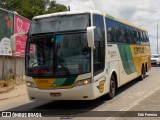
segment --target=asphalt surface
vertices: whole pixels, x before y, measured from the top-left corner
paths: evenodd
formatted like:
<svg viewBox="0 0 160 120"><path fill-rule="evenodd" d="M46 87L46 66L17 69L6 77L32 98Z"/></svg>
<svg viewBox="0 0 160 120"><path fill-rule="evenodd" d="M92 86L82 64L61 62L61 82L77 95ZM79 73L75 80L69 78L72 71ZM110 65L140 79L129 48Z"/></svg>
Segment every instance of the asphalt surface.
<svg viewBox="0 0 160 120"><path fill-rule="evenodd" d="M136 119L134 120L141 119L139 120L144 119L150 120L151 119L159 120L160 118L160 117L155 117L141 116L146 113L143 111L150 112L160 115L159 110L160 112L160 67L152 67L152 70L148 73L146 78L142 81L139 81L136 79L132 81L118 89L117 95L116 95L114 99L110 100L107 100L106 96L104 96L93 101L38 101L30 102L28 99L26 94L23 95L15 98L0 101L0 106L4 108L4 110L11 111L36 111L40 112L47 111L48 113L55 112L56 112L61 115L59 115L55 117L29 118L0 118L0 120L11 119L19 120L24 119L30 120L39 119L51 120L68 119L76 120L87 119L85 120L91 119L95 120L99 119L106 120L125 120ZM124 112L124 115L125 116L130 114L130 112L126 112L125 111L131 111L131 117L130 115L129 117L114 117L116 116L118 112ZM1 105L1 103L6 103L7 101L10 106L12 107L6 106L4 105L6 104ZM132 111L136 111L136 115L134 114L133 116ZM71 113L68 115L65 114L66 111ZM11 105L12 100L13 102L14 105ZM76 111L76 113L73 112ZM113 111L115 112L110 112Z"/></svg>

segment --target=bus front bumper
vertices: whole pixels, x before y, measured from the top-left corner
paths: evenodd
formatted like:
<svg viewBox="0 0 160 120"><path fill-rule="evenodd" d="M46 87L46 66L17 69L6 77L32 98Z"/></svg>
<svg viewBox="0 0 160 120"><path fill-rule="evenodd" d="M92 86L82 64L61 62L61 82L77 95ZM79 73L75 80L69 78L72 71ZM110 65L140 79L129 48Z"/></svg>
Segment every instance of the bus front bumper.
<svg viewBox="0 0 160 120"><path fill-rule="evenodd" d="M98 97L98 96L95 95L95 91L94 91L92 83L91 84L80 86L75 87L67 89L42 89L30 87L27 87L28 95L30 100L92 100Z"/></svg>

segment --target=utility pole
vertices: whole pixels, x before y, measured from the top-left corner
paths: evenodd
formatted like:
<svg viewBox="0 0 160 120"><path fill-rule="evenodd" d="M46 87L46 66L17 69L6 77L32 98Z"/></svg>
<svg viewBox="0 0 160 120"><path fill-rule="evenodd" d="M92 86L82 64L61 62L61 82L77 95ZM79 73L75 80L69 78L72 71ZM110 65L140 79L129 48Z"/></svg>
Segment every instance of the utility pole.
<svg viewBox="0 0 160 120"><path fill-rule="evenodd" d="M68 11L70 11L70 6L68 6Z"/></svg>
<svg viewBox="0 0 160 120"><path fill-rule="evenodd" d="M70 11L70 6L71 0L69 0L68 11Z"/></svg>
<svg viewBox="0 0 160 120"><path fill-rule="evenodd" d="M159 54L158 48L158 44L159 42L158 41L159 37L158 33L159 35L158 28L158 23L160 19L158 19L157 22L157 54Z"/></svg>

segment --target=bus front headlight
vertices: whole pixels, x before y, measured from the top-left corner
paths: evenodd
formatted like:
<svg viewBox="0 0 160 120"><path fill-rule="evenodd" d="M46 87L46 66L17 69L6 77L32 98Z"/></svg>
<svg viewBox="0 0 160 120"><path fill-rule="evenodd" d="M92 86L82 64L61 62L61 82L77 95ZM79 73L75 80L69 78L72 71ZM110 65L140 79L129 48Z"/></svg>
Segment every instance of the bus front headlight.
<svg viewBox="0 0 160 120"><path fill-rule="evenodd" d="M91 81L90 79L86 79L84 80L80 80L76 82L74 86L76 86L74 87L78 86L86 85L92 82Z"/></svg>
<svg viewBox="0 0 160 120"><path fill-rule="evenodd" d="M32 87L36 88L37 87L35 83L34 82L26 81L27 87Z"/></svg>

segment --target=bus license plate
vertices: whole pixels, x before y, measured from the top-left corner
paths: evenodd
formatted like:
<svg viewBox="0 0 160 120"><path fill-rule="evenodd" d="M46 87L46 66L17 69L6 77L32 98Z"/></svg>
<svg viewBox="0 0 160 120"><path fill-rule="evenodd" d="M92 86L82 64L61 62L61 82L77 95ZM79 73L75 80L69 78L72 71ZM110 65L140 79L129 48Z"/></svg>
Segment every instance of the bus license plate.
<svg viewBox="0 0 160 120"><path fill-rule="evenodd" d="M61 95L61 93L50 93L50 96L53 97L60 97Z"/></svg>

